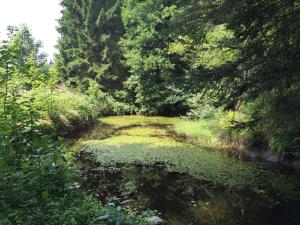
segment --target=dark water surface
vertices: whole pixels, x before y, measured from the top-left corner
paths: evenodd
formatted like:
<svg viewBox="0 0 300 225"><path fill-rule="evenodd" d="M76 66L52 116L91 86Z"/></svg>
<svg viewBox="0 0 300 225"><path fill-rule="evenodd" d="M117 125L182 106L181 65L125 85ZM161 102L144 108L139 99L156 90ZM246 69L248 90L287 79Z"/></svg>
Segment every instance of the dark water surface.
<svg viewBox="0 0 300 225"><path fill-rule="evenodd" d="M98 196L103 201L110 196L116 196L122 200L127 199L134 199L131 206L135 209L142 211L146 209L157 209L160 217L166 220L168 224L172 224L177 225L181 224L204 225L300 225L300 201L279 201L263 195L244 190L227 190L221 187L216 187L196 179L189 175L180 173L170 172L162 165L148 166L144 166L134 165L128 166L121 164L111 168L104 168L97 164L85 161L84 180L83 185L84 189Z"/></svg>

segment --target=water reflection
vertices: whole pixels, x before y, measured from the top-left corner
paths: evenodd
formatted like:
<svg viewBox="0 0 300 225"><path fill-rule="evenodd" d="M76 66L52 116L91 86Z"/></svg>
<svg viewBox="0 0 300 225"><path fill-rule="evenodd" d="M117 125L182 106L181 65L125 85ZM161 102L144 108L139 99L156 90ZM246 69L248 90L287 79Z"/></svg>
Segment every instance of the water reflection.
<svg viewBox="0 0 300 225"><path fill-rule="evenodd" d="M290 202L280 203L271 198L264 196L245 190L227 190L223 188L210 185L209 183L198 180L189 175L180 173L170 172L162 165L147 166L119 164L109 168L98 165L92 161L82 160L85 164L84 169L84 180L83 185L86 190L95 194L104 201L107 196L116 196L120 198L133 198L134 200L132 207L141 211L147 209L156 209L161 213L161 217L165 219L169 224L180 225L178 224L207 225L300 225L300 202Z"/></svg>

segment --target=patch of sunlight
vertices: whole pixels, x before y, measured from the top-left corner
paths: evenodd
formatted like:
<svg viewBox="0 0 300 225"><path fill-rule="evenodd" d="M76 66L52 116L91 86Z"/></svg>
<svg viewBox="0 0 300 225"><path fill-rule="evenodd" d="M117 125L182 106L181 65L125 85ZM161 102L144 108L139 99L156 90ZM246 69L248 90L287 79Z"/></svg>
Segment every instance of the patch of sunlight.
<svg viewBox="0 0 300 225"><path fill-rule="evenodd" d="M86 141L81 144L86 145L94 145L98 146L98 148L104 147L105 145L105 148L109 147L112 149L120 149L125 151L130 149L126 149L126 146L131 147L135 144L139 144L141 146L147 146L147 149L159 149L163 147L177 148L180 147L187 146L187 144L185 144L178 142L171 138L168 138L164 137L164 138L148 136L136 136L134 137L126 135L119 135L121 136L116 136L103 140L98 140Z"/></svg>
<svg viewBox="0 0 300 225"><path fill-rule="evenodd" d="M112 116L114 117L109 117L101 118L100 121L106 124L113 125L113 126L122 127L138 125L138 126L153 125L157 124L164 125L173 124L178 121L180 120L180 118L164 117L155 117L137 116Z"/></svg>
<svg viewBox="0 0 300 225"><path fill-rule="evenodd" d="M217 136L218 123L214 120L201 120L197 121L187 120L180 120L173 124L173 128L176 133L181 134L187 135L187 136L196 138L197 140L196 142L204 144L207 146L211 146L212 147L221 145L219 138Z"/></svg>
<svg viewBox="0 0 300 225"><path fill-rule="evenodd" d="M120 131L117 134L128 136L163 136L167 135L168 131L163 129L147 127L145 126L166 125L170 125L169 129L173 130L176 134L185 135L192 139L191 143L207 147L220 147L221 143L219 139L217 134L218 124L216 120L209 119L196 121L188 120L177 117L178 118L170 117L157 117L135 116L113 116L111 117L105 117L99 120L103 123L117 128L133 126L141 126L137 128L128 129Z"/></svg>
<svg viewBox="0 0 300 225"><path fill-rule="evenodd" d="M166 130L152 127L134 127L136 128L131 128L119 131L118 134L122 135L131 136L158 136L162 137L167 135L167 131Z"/></svg>

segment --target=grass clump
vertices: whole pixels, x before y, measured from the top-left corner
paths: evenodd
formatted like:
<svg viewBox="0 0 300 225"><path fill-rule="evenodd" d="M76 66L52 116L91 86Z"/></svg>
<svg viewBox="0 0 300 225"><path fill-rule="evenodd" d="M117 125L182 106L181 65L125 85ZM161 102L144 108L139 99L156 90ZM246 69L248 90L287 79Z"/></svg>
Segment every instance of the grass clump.
<svg viewBox="0 0 300 225"><path fill-rule="evenodd" d="M192 143L199 145L210 147L221 147L221 143L219 137L218 139L219 128L220 130L217 120L213 119L204 119L202 120L198 120L194 121L188 120L180 120L173 125L174 128L173 128L175 132L179 134L183 134L196 140Z"/></svg>

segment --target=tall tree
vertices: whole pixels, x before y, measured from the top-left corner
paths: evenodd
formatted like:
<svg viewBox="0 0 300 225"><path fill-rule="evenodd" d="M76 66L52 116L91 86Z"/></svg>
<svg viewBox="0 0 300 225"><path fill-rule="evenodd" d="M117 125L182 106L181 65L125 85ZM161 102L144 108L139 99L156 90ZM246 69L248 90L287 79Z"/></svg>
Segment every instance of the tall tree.
<svg viewBox="0 0 300 225"><path fill-rule="evenodd" d="M121 43L125 50L126 63L130 69L131 76L126 82L126 86L134 96L135 103L138 107L140 112L152 114L171 114L180 112L184 113L186 109L185 100L187 97L182 91L179 85L184 78L184 74L185 62L181 61L177 54L172 54L169 50L169 46L177 37L177 32L173 25L173 21L179 12L176 2L164 0L139 1L135 0L125 0L122 12L122 17L126 29L126 33Z"/></svg>
<svg viewBox="0 0 300 225"><path fill-rule="evenodd" d="M123 81L127 75L127 71L122 62L122 52L118 46L118 42L123 34L124 30L120 15L120 9L121 5L119 0L107 0L103 1L91 0L78 0L74 1L66 0L62 0L63 11L62 9L63 16L59 21L59 26L58 30L61 35L59 42L60 55L58 56L61 63L61 73L65 74L65 78L70 78L75 77L82 81L85 78L91 78L96 80L102 87L103 91L111 91L120 89Z"/></svg>
<svg viewBox="0 0 300 225"><path fill-rule="evenodd" d="M18 27L11 27L13 26L8 27L10 34L10 38L9 46L14 54L15 58L15 62L18 66L19 70L21 70L17 72L26 76L29 67L35 64L35 67L39 69L39 74L43 73L46 78L48 76L47 55L41 52L42 45L41 41L35 40L31 33L30 29L27 25L23 24Z"/></svg>

